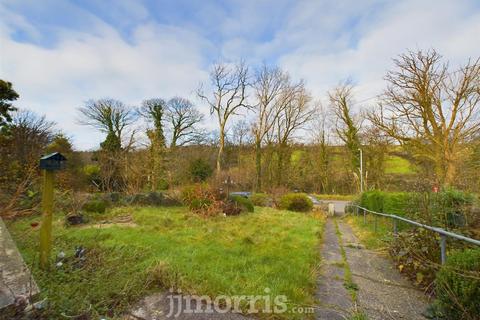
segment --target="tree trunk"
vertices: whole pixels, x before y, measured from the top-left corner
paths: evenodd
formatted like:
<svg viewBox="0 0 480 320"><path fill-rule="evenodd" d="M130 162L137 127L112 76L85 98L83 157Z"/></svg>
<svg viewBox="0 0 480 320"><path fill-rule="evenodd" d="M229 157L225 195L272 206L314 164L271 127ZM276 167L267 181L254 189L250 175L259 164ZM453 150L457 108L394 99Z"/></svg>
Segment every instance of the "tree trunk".
<svg viewBox="0 0 480 320"><path fill-rule="evenodd" d="M256 138L255 145L255 153L256 173L256 182L254 190L256 192L261 192L262 188L262 177L261 156L262 158L261 151L261 143L260 139Z"/></svg>
<svg viewBox="0 0 480 320"><path fill-rule="evenodd" d="M219 148L217 156L216 167L217 174L219 174L221 171L221 164L224 148L225 138L225 134L224 125L220 127L219 140Z"/></svg>
<svg viewBox="0 0 480 320"><path fill-rule="evenodd" d="M280 144L278 147L278 153L277 174L276 172L277 178L277 186L283 186L285 179L284 180L286 173L286 163L288 159L287 148L288 147L284 144Z"/></svg>

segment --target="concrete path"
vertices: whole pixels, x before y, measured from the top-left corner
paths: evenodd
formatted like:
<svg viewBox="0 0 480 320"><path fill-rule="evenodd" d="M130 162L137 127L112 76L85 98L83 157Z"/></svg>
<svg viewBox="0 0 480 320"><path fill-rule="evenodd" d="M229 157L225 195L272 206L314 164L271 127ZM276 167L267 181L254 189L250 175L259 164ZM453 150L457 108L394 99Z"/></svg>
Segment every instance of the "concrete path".
<svg viewBox="0 0 480 320"><path fill-rule="evenodd" d="M345 213L346 206L350 203L350 201L338 200L319 200L321 204L327 205L330 203L332 203L334 205L335 215L339 216L343 216Z"/></svg>
<svg viewBox="0 0 480 320"><path fill-rule="evenodd" d="M412 284L399 273L391 261L370 250L362 249L357 238L348 224L338 220L338 224L342 237L348 263L352 272L353 282L357 284L359 288L357 295L358 304L361 310L367 315L369 320L376 319L427 319L421 315L426 310L428 303L426 296L420 291L412 286Z"/></svg>
<svg viewBox="0 0 480 320"><path fill-rule="evenodd" d="M427 298L398 272L391 261L370 250L364 249L348 224L339 219L329 218L326 223L321 254L323 263L321 276L318 281L316 298L320 301L316 315L316 319L348 319L356 314L364 314L369 320L402 319L425 320L423 316L428 304ZM345 288L345 279L344 274L346 263L352 276L351 280L358 288L354 296ZM340 236L336 231L335 223L337 223ZM342 246L346 256L342 257Z"/></svg>
<svg viewBox="0 0 480 320"><path fill-rule="evenodd" d="M201 297L178 295L167 292L150 295L144 298L136 305L124 319L127 320L165 320L169 319L186 320L253 320L254 318L245 316L239 313L235 313L228 311L216 308Z"/></svg>
<svg viewBox="0 0 480 320"><path fill-rule="evenodd" d="M320 304L315 315L317 319L330 319L334 320L339 319L347 319L352 312L353 303L350 295L344 286L344 264L339 242L334 223L332 219L328 219L326 223L323 238L323 245L321 250L322 262L321 277L318 279L316 297Z"/></svg>

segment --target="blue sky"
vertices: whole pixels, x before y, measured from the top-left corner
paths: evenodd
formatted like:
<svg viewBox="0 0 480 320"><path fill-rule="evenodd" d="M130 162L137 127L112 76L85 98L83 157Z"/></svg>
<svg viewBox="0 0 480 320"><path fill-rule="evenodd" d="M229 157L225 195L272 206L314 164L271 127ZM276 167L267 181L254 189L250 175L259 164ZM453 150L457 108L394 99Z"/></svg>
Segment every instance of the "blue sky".
<svg viewBox="0 0 480 320"><path fill-rule="evenodd" d="M305 80L307 87L317 100L325 99L326 91L345 79L352 79L356 85L356 99L361 101L379 94L385 84L383 80L386 71L392 67L392 58L409 49L436 49L455 66L465 62L468 57L480 57L480 2L476 0L363 0L330 1L326 0L296 1L277 0L209 1L178 0L163 1L119 0L115 1L45 0L40 1L0 0L0 78L11 81L21 96L17 105L47 116L58 123L58 127L71 135L78 149L96 148L104 136L76 123L76 108L91 98L111 97L119 99L130 105L136 105L145 98L154 97L168 98L177 95L189 97L207 114L207 110L194 95L200 83L207 81L209 66L216 61L235 61L242 58L254 66L264 62L281 66L295 78Z"/></svg>

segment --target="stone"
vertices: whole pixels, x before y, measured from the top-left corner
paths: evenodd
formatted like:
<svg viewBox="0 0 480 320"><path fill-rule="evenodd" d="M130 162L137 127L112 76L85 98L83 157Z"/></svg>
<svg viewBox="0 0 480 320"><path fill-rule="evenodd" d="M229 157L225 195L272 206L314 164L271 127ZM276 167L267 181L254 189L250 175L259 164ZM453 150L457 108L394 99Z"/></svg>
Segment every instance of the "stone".
<svg viewBox="0 0 480 320"><path fill-rule="evenodd" d="M11 306L15 306L22 299L26 299L27 301L39 293L39 289L23 259L8 231L6 226L0 217L0 268L1 272L0 279L0 310Z"/></svg>

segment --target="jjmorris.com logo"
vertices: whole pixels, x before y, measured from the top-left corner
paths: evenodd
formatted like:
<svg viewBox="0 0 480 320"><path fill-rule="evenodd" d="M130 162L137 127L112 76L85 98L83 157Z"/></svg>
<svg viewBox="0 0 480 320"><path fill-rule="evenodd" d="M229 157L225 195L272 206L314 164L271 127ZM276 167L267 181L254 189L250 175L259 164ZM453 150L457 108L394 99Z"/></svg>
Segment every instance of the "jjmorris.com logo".
<svg viewBox="0 0 480 320"><path fill-rule="evenodd" d="M270 294L271 290L268 288L264 288L264 295L234 295L230 296L224 295L220 295L213 298L206 296L182 295L181 292L171 292L165 297L168 302L167 318L176 318L183 314L241 313L253 314L258 313L272 313L276 314L285 313L296 313L309 314L314 313L314 307L292 306L288 303L288 298L284 295L276 295L274 296Z"/></svg>

